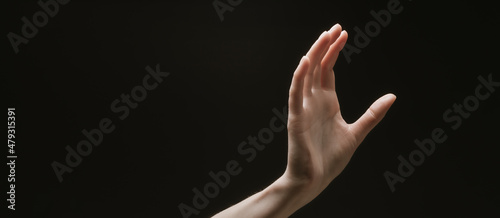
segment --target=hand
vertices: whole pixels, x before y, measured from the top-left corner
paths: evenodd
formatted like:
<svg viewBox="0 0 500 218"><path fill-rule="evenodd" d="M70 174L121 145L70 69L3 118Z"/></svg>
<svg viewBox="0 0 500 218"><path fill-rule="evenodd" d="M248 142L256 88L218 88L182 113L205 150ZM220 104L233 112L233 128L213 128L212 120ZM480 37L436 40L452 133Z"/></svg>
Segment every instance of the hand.
<svg viewBox="0 0 500 218"><path fill-rule="evenodd" d="M340 52L345 44L348 36L346 31L342 31L340 25L336 24L328 31L323 33L311 48L307 55L302 58L293 76L289 97L288 134L289 147L287 168L282 178L287 184L304 189L308 196L303 196L305 201L309 202L325 189L328 185L346 166L356 149L366 136L382 119L396 98L393 94L387 94L375 101L365 113L354 123L348 125L342 117L335 89L335 80L333 68Z"/></svg>
<svg viewBox="0 0 500 218"><path fill-rule="evenodd" d="M311 48L307 55L302 58L294 74L290 90L288 124L288 163L284 174L264 190L219 213L214 217L287 217L319 195L328 185L345 167L356 149L370 131L379 123L395 100L395 96L391 94L385 95L374 102L371 106L355 123L347 124L342 117L335 89L335 85L333 67L340 52L347 40L347 33L341 30L340 25L336 25L328 31L323 33Z"/></svg>

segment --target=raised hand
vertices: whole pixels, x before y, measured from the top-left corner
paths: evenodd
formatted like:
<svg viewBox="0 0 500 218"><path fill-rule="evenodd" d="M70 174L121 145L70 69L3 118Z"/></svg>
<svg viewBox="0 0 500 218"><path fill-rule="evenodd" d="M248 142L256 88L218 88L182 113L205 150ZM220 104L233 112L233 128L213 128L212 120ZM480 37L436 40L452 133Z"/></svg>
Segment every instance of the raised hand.
<svg viewBox="0 0 500 218"><path fill-rule="evenodd" d="M284 174L264 190L221 212L215 217L287 217L319 195L328 185L345 167L356 149L366 136L382 119L396 98L393 94L387 94L375 101L365 113L354 123L348 125L342 117L335 89L335 80L333 68L340 52L347 41L347 32L341 30L340 25L335 25L329 31L325 31L313 45L307 55L302 58L293 76L289 97L288 134L288 163Z"/></svg>
<svg viewBox="0 0 500 218"><path fill-rule="evenodd" d="M333 69L339 54L346 42L348 35L346 31L342 31L340 25L336 24L329 31L325 31L313 45L307 55L302 58L294 74L290 89L289 100L288 133L289 150L288 155L288 164L284 176L287 181L303 186L308 194L307 199L312 200L344 169L356 149L366 136L382 119L396 98L393 94L385 95L374 102L366 112L354 123L348 125L342 117L335 87L335 78Z"/></svg>

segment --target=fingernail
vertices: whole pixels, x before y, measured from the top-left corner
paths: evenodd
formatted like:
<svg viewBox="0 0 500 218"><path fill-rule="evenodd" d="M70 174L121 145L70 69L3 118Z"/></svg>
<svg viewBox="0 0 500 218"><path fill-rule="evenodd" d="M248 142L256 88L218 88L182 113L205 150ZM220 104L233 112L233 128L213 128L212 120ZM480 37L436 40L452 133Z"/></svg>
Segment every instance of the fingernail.
<svg viewBox="0 0 500 218"><path fill-rule="evenodd" d="M340 46L342 49L344 45L345 47L346 41L343 41L341 45ZM345 30L341 32L341 35L345 33L346 35L347 33Z"/></svg>
<svg viewBox="0 0 500 218"><path fill-rule="evenodd" d="M340 23L339 25L338 23L334 25L328 32L331 32L335 29L339 27L340 27Z"/></svg>
<svg viewBox="0 0 500 218"><path fill-rule="evenodd" d="M328 31L324 31L318 38L317 40L319 41L327 32Z"/></svg>

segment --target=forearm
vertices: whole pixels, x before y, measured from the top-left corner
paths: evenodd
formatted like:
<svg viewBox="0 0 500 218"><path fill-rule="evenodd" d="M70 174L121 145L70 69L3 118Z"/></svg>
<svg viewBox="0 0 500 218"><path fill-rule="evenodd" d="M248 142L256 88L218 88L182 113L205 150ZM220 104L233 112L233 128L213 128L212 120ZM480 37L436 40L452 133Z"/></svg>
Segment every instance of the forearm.
<svg viewBox="0 0 500 218"><path fill-rule="evenodd" d="M307 187L305 184L294 183L289 181L282 176L277 180L265 189L255 194L241 202L225 210L214 216L215 218L230 217L288 217L311 200L308 196Z"/></svg>

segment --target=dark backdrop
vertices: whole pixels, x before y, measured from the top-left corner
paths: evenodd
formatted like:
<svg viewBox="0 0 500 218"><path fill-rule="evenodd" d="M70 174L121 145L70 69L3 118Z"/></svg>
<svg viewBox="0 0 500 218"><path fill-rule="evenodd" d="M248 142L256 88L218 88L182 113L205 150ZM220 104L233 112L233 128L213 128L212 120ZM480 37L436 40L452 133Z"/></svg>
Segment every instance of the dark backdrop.
<svg viewBox="0 0 500 218"><path fill-rule="evenodd" d="M22 36L23 17L30 19L42 8L34 1L2 1L2 79L7 107L16 107L16 211L6 209L8 201L2 200L7 217L182 217L179 204L193 207L194 188L201 190L213 180L208 173L223 171L230 160L237 161L242 170L202 209L194 217L207 217L264 188L285 170L287 146L286 131L276 132L272 141L249 162L238 151L238 145L268 126L275 114L273 108L282 111L287 102L291 76L300 59L322 32L338 22L350 33L349 44L354 46L355 27L361 28L374 19L369 13L387 9L388 0L320 1L264 1L250 0L221 2L235 8L224 13L222 22L211 1L75 1L59 5L59 9L27 44L20 44L17 55L8 39L9 32ZM347 121L354 122L376 98L390 91L399 97L384 119L363 142L347 167L317 199L295 213L292 217L414 217L471 216L496 213L500 200L498 165L500 91L496 91L476 105L477 109L454 130L443 118L443 113L473 95L479 83L478 76L499 81L498 66L499 8L490 3L468 0L440 2L400 0L402 12L391 17L391 21L357 54L350 55L350 63L342 54L335 67L337 90L343 115ZM433 128L443 128L448 138L402 183L397 183L392 193L383 172L398 173L399 154L406 158L418 147L412 141L430 138ZM103 118L109 118L116 129L102 137L102 142L69 173L64 173L60 183L51 165L55 161L66 165L67 145L76 150L77 143L86 138L81 131L96 129ZM171 73L154 90L148 91L145 99L122 120L110 108L112 102L141 84L149 66L155 69L158 64L160 71ZM4 193L9 191L8 184L2 183Z"/></svg>

